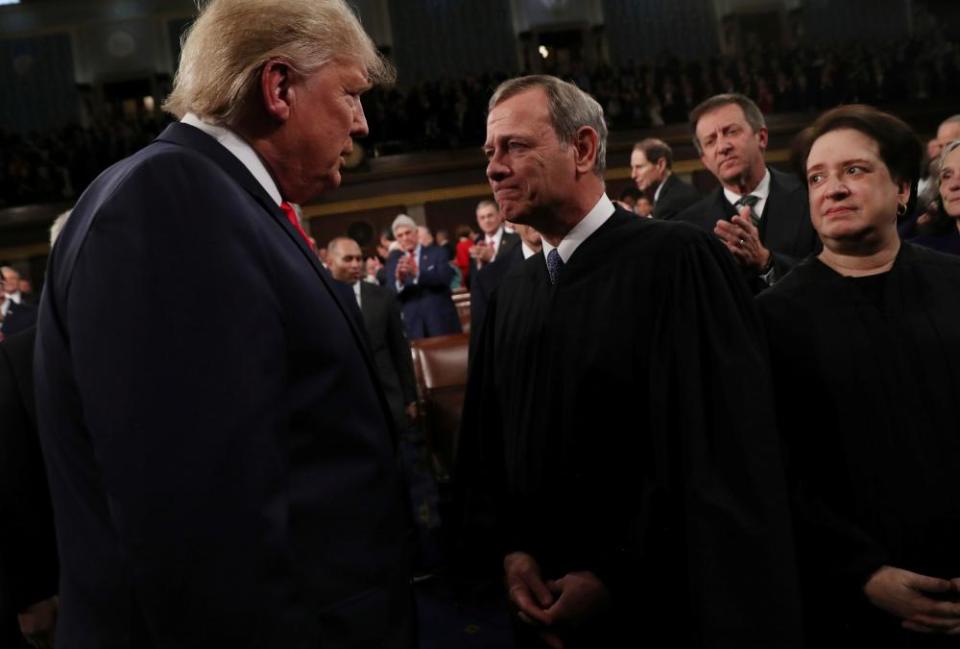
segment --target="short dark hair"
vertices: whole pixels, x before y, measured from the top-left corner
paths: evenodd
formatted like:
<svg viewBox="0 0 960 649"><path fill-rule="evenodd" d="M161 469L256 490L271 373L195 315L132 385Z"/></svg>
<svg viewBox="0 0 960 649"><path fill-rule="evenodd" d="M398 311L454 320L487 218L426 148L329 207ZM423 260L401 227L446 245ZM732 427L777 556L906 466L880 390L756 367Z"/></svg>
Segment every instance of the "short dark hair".
<svg viewBox="0 0 960 649"><path fill-rule="evenodd" d="M673 155L671 147L665 142L657 138L647 138L635 144L633 150L638 150L642 152L649 163L655 164L661 159L666 159L666 169L672 169Z"/></svg>
<svg viewBox="0 0 960 649"><path fill-rule="evenodd" d="M914 131L898 117L863 104L839 106L820 115L805 132L800 151L804 175L810 151L815 141L829 132L842 129L853 129L877 142L880 157L895 182L904 182L910 185L910 195L907 205L906 214L912 214L917 202L917 184L922 172L924 148Z"/></svg>
<svg viewBox="0 0 960 649"><path fill-rule="evenodd" d="M622 201L629 198L635 200L637 200L642 194L636 186L626 186L620 193L618 199Z"/></svg>
<svg viewBox="0 0 960 649"><path fill-rule="evenodd" d="M724 106L734 104L739 106L743 112L747 123L755 133L766 126L764 117L756 103L745 95L737 93L725 93L712 96L699 104L690 112L689 121L694 147L698 154L702 154L702 149L696 134L697 124L704 114Z"/></svg>

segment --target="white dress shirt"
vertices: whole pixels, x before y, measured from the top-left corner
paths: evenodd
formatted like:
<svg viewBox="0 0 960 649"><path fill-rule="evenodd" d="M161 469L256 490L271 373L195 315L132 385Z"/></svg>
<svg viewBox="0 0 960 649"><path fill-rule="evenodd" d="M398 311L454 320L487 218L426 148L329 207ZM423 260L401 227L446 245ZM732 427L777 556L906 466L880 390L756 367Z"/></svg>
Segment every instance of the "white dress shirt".
<svg viewBox="0 0 960 649"><path fill-rule="evenodd" d="M278 187L257 153L248 143L230 129L205 122L195 114L188 113L181 119L182 123L195 127L212 137L229 151L246 167L278 206L282 203L282 198Z"/></svg>
<svg viewBox="0 0 960 649"><path fill-rule="evenodd" d="M615 207L604 192L592 209L561 241L557 248L559 256L563 262L567 263L577 248L591 235L609 219L615 211ZM545 260L554 247L544 238L542 243Z"/></svg>
<svg viewBox="0 0 960 649"><path fill-rule="evenodd" d="M753 209L759 220L762 219L765 205L770 191L771 175L769 169L765 169L765 174L755 189L749 193L749 195L758 196L758 200ZM723 191L726 198L733 206L741 199L741 195L734 192L724 187Z"/></svg>

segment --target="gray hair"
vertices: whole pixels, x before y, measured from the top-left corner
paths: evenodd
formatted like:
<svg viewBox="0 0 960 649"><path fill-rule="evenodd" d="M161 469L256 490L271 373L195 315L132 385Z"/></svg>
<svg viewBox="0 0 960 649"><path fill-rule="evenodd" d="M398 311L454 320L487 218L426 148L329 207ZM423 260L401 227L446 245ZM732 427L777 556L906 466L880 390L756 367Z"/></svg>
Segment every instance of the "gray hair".
<svg viewBox="0 0 960 649"><path fill-rule="evenodd" d="M405 214L400 214L392 221L391 230L395 236L397 228L404 226L416 231L418 226L416 222L412 218Z"/></svg>
<svg viewBox="0 0 960 649"><path fill-rule="evenodd" d="M392 66L383 59L351 9L343 0L211 0L202 9L199 16L183 37L181 57L172 92L162 107L179 118L190 112L220 125L233 126L257 89L261 69L268 60L280 58L286 61L296 74L307 76L333 59L355 61L363 65L371 83L389 83L396 77Z"/></svg>
<svg viewBox="0 0 960 649"><path fill-rule="evenodd" d="M940 173L943 163L948 155L960 147L960 139L956 139L944 145L939 156L937 158L935 162L934 169L938 186L940 182Z"/></svg>
<svg viewBox="0 0 960 649"><path fill-rule="evenodd" d="M747 123L755 133L766 127L764 116L755 102L745 95L737 93L725 93L712 96L701 103L690 112L689 119L693 144L698 154L702 156L703 152L696 131L699 120L707 113L727 105L735 104L739 106L743 112Z"/></svg>
<svg viewBox="0 0 960 649"><path fill-rule="evenodd" d="M606 150L608 130L605 122L602 108L596 100L573 84L549 75L531 75L507 80L499 85L489 101L488 111L492 111L498 104L529 89L540 88L546 93L548 100L548 108L552 125L561 143L568 145L573 143L577 130L585 125L598 133L598 145L594 173L601 177L606 168Z"/></svg>
<svg viewBox="0 0 960 649"><path fill-rule="evenodd" d="M940 124L938 128L951 123L956 123L960 122L960 114L955 114L943 120Z"/></svg>

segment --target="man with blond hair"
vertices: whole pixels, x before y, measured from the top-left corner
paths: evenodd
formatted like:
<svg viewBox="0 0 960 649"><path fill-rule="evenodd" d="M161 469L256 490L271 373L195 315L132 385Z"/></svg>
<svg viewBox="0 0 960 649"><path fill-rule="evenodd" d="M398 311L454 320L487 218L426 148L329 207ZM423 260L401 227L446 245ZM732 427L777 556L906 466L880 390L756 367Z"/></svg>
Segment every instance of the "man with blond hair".
<svg viewBox="0 0 960 649"><path fill-rule="evenodd" d="M725 249L711 236L686 225L637 217L610 202L603 181L607 132L600 104L572 84L545 75L504 81L490 99L485 146L488 182L507 220L533 227L542 235L542 252L514 265L492 294L471 365L455 474L455 520L463 521L456 545L468 560L457 563L505 579L520 647L628 647L663 644L687 648L799 647L799 615L786 493L759 330L751 299Z"/></svg>
<svg viewBox="0 0 960 649"><path fill-rule="evenodd" d="M390 80L392 72L343 0L213 0L205 4L186 37L174 88L164 107L180 118L147 147L104 172L83 194L51 255L39 325L36 380L40 433L49 472L62 568L58 648L310 647L408 648L414 645L407 541L412 527L395 461L396 433L355 308L316 259L290 203L303 203L340 185L343 159L368 128L359 96L373 84Z"/></svg>

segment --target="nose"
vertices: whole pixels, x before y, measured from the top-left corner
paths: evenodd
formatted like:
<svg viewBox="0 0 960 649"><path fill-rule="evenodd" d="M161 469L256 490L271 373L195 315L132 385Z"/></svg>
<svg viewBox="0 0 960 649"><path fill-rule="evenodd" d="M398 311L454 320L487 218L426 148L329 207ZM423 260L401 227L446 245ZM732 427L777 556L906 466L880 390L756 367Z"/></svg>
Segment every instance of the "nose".
<svg viewBox="0 0 960 649"><path fill-rule="evenodd" d="M509 175L509 167L505 165L498 153L489 158L486 170L486 175L490 181L499 181L505 178Z"/></svg>
<svg viewBox="0 0 960 649"><path fill-rule="evenodd" d="M361 100L357 97L356 106L354 113L354 119L351 131L351 135L361 137L368 135L369 131L367 122Z"/></svg>
<svg viewBox="0 0 960 649"><path fill-rule="evenodd" d="M849 190L842 181L840 177L836 175L831 175L826 178L824 190L826 196L836 200L842 199L849 194Z"/></svg>

